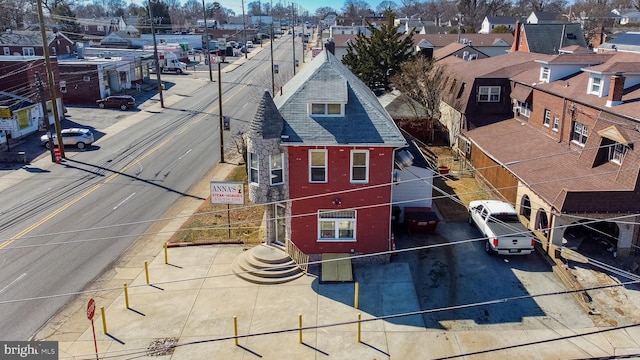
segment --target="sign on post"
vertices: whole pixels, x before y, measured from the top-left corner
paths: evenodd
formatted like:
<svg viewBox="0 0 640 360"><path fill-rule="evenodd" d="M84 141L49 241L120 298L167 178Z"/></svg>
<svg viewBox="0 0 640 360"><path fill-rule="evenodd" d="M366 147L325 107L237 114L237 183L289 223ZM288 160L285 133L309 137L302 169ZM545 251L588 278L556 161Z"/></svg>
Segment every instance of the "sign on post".
<svg viewBox="0 0 640 360"><path fill-rule="evenodd" d="M91 321L92 327L93 337L96 356L96 359L99 359L98 349L97 345L97 341L95 332L95 328L93 319L95 314L95 309L96 307L95 302L93 298L91 298L88 303L86 312L87 318Z"/></svg>
<svg viewBox="0 0 640 360"><path fill-rule="evenodd" d="M215 204L235 204L244 205L244 197L243 182L233 182L211 181L210 185L211 193L211 202Z"/></svg>

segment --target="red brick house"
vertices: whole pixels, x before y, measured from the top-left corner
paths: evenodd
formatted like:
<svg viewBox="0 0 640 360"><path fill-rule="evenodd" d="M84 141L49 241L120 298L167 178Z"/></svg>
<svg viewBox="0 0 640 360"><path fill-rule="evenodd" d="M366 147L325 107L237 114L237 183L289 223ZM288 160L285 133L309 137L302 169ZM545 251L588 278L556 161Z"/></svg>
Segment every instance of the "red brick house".
<svg viewBox="0 0 640 360"><path fill-rule="evenodd" d="M9 31L11 30L0 33L0 55L9 56L44 56L42 41L42 34L38 31ZM76 53L76 44L63 34L55 31L53 32L47 32L46 36L49 49L49 55L59 57L70 56Z"/></svg>
<svg viewBox="0 0 640 360"><path fill-rule="evenodd" d="M267 241L278 244L293 243L305 254L342 253L362 254L388 251L391 247L391 207L394 161L396 150L408 145L392 119L369 88L353 74L332 54L325 49L284 86L280 95L273 98L266 91L248 131L248 154L249 198L256 203L267 204Z"/></svg>
<svg viewBox="0 0 640 360"><path fill-rule="evenodd" d="M452 93L456 94L464 82L476 90L463 90L457 101L450 95L443 95L444 108L449 109L448 118L460 117L466 120L459 130L456 147L476 176L486 181L496 192L516 206L524 223L537 232L545 250L551 252L578 237L605 244L611 255L626 258L638 253L640 228L638 224L640 207L640 158L634 145L640 138L640 102L640 62L637 55L627 53L538 55L525 62L521 52L505 54L500 63L492 63L488 60L477 60L473 67L453 65L449 67L449 85L454 87ZM470 82L469 78L481 78L492 73L496 82L508 80L509 86L500 85L488 92L495 102L511 104L513 113L506 119L503 114L487 116L478 113L478 108L467 104L487 101L479 88L484 85ZM518 71L502 72L506 64L519 63Z"/></svg>

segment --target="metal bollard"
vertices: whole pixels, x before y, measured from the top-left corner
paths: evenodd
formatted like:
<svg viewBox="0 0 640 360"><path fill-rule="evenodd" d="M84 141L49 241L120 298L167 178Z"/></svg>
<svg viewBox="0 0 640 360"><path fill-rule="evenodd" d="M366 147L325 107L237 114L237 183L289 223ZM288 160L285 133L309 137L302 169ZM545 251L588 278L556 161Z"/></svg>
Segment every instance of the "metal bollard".
<svg viewBox="0 0 640 360"><path fill-rule="evenodd" d="M124 292L126 308L127 309L131 308L129 306L128 290L127 283L124 283Z"/></svg>
<svg viewBox="0 0 640 360"><path fill-rule="evenodd" d="M164 246L165 263L166 264L168 264L168 243L166 242L165 241Z"/></svg>
<svg viewBox="0 0 640 360"><path fill-rule="evenodd" d="M108 334L107 329L107 327L105 313L104 307L101 307L100 310L101 310L101 314L103 325L103 331L106 336Z"/></svg>
<svg viewBox="0 0 640 360"><path fill-rule="evenodd" d="M358 313L358 319L357 336L357 342L360 343L361 341L361 313Z"/></svg>
<svg viewBox="0 0 640 360"><path fill-rule="evenodd" d="M234 323L235 345L237 346L239 345L238 340L238 329L237 320L237 316L235 316L233 317Z"/></svg>
<svg viewBox="0 0 640 360"><path fill-rule="evenodd" d="M146 260L144 263L145 270L146 282L148 286L150 283L149 278L148 263Z"/></svg>
<svg viewBox="0 0 640 360"><path fill-rule="evenodd" d="M354 300L354 308L357 309L358 309L359 303L358 304L359 294L359 286L358 282L355 282Z"/></svg>
<svg viewBox="0 0 640 360"><path fill-rule="evenodd" d="M299 314L299 343L302 344L303 342L302 322L302 316L303 315Z"/></svg>

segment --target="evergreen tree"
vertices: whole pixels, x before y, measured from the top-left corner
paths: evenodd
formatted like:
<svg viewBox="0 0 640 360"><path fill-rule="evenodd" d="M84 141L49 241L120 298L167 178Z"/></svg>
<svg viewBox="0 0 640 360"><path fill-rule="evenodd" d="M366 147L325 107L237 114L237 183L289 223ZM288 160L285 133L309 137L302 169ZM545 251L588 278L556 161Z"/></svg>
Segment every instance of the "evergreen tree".
<svg viewBox="0 0 640 360"><path fill-rule="evenodd" d="M371 33L371 35L358 34L354 42L347 45L347 54L343 57L342 62L367 85L373 90L378 89L389 89L390 77L399 72L402 64L414 58L413 32L407 35L398 32L399 25L394 26L394 13L389 9L384 13L388 21L378 29L367 21L367 28Z"/></svg>

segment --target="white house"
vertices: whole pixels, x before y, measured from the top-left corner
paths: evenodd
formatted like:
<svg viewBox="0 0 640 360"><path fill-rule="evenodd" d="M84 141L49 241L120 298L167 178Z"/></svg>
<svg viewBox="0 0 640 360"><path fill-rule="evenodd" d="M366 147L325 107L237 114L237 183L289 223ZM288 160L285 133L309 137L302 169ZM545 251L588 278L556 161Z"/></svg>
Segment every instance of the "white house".
<svg viewBox="0 0 640 360"><path fill-rule="evenodd" d="M496 27L503 25L512 30L516 29L515 28L516 19L514 17L506 16L486 16L483 21L480 31L477 33L484 34L488 34L492 32Z"/></svg>

